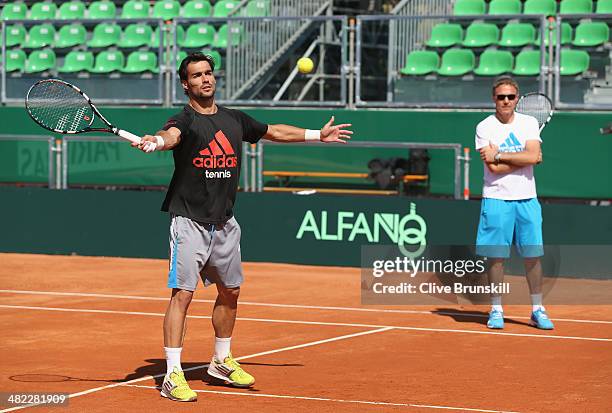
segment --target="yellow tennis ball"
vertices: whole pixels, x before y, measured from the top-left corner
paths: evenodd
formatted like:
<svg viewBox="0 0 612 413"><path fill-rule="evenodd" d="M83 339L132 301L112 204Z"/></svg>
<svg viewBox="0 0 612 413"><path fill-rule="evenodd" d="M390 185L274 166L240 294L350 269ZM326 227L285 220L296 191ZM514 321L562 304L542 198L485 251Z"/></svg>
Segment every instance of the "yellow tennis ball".
<svg viewBox="0 0 612 413"><path fill-rule="evenodd" d="M299 72L304 74L309 73L313 70L314 66L312 59L305 57L303 57L298 60L297 65Z"/></svg>

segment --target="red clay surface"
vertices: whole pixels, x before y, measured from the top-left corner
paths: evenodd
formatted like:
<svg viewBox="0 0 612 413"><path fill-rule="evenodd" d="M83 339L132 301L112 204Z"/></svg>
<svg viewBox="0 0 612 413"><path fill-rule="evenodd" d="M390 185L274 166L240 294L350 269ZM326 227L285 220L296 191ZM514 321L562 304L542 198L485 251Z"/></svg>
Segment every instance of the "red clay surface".
<svg viewBox="0 0 612 413"><path fill-rule="evenodd" d="M485 328L487 307L447 305L427 306L362 306L360 302L360 269L269 264L245 264L245 282L231 351L257 380L253 389L236 389L205 379L204 366L211 357L213 334L209 317L216 289L199 289L189 311L188 331L182 361L189 382L200 398L196 403L177 403L161 398L155 388L165 370L161 327L169 290L165 288L167 263L159 260L0 254L0 320L2 324L0 393L58 392L71 394L68 407L36 407L34 412L213 411L238 412L377 412L390 411L429 412L439 411L612 412L612 306L547 306L557 328L553 332L540 331L528 325L529 306L506 306L506 329L497 333ZM558 280L570 290L581 280Z"/></svg>

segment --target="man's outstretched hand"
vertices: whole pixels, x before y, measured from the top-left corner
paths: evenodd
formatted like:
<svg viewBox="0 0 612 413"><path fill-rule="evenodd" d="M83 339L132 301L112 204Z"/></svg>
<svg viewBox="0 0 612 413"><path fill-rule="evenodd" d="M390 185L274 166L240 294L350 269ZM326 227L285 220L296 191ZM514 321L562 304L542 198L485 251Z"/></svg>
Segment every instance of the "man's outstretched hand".
<svg viewBox="0 0 612 413"><path fill-rule="evenodd" d="M353 131L345 129L353 125L351 124L345 124L333 125L335 117L333 115L328 122L321 129L320 141L327 143L331 143L334 142L346 144L348 139L350 139Z"/></svg>

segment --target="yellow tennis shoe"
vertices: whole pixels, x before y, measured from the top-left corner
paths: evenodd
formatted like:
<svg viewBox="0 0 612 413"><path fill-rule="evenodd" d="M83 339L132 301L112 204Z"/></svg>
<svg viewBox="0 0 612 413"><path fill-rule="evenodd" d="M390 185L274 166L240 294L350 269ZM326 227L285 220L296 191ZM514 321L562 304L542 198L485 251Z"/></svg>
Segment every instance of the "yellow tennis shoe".
<svg viewBox="0 0 612 413"><path fill-rule="evenodd" d="M235 361L230 353L223 362L220 361L213 356L213 358L209 366L207 371L210 376L223 380L236 387L240 387L244 388L252 386L255 382L254 377L243 370L239 363Z"/></svg>
<svg viewBox="0 0 612 413"><path fill-rule="evenodd" d="M176 367L174 367L173 371L165 376L160 393L163 397L169 398L171 400L185 402L197 401L197 394L189 386L186 380L183 372Z"/></svg>

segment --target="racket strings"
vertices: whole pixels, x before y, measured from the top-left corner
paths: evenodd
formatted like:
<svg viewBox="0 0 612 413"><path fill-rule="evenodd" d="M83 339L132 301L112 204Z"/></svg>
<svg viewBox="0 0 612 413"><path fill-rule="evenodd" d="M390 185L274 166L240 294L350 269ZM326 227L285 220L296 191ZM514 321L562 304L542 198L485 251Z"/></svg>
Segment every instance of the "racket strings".
<svg viewBox="0 0 612 413"><path fill-rule="evenodd" d="M545 96L537 94L539 95L528 95L519 100L516 107L516 111L523 114L535 117L537 119L540 126L546 123L552 112L552 106L549 100Z"/></svg>
<svg viewBox="0 0 612 413"><path fill-rule="evenodd" d="M28 109L34 118L48 128L55 130L70 132L74 132L82 130L90 126L93 121L93 112L87 100L78 92L68 85L60 82L52 81L45 81L37 84L30 90L27 100Z"/></svg>

